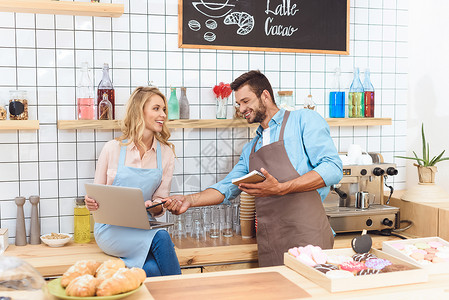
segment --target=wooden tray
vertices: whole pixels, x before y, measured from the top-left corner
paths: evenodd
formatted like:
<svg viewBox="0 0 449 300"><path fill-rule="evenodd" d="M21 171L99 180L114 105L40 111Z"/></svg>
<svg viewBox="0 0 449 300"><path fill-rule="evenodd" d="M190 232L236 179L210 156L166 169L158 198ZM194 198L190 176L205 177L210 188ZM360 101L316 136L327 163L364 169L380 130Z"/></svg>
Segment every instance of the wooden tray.
<svg viewBox="0 0 449 300"><path fill-rule="evenodd" d="M408 284L424 282L428 282L428 273L420 267L388 254L373 248L369 251L379 258L387 259L396 264L400 264L408 266L411 270L395 272L383 273L373 275L355 276L352 278L330 279L323 273L313 268L302 263L288 253L284 253L284 264L295 271L322 287L331 292L336 292L357 290ZM340 249L323 250L328 255L342 255L351 256L356 253L350 248Z"/></svg>
<svg viewBox="0 0 449 300"><path fill-rule="evenodd" d="M392 245L397 244L401 244L406 245L420 243L425 243L433 241L437 241L441 243L445 246L449 246L449 243L445 240L438 237L428 237L426 238L421 238L411 239L396 241L384 241L382 245L382 251L389 254L393 255L399 258L421 267L429 272L429 274L438 274L449 273L449 262L433 263L425 265L421 265L419 262L407 255L403 252L397 249Z"/></svg>
<svg viewBox="0 0 449 300"><path fill-rule="evenodd" d="M196 300L201 299L212 299L217 300L240 299L244 300L253 299L261 300L265 299L269 300L274 299L295 299L312 297L307 292L277 272L265 272L263 273L205 277L149 282L145 284L147 288L155 300L164 300L181 299L185 300L192 299Z"/></svg>

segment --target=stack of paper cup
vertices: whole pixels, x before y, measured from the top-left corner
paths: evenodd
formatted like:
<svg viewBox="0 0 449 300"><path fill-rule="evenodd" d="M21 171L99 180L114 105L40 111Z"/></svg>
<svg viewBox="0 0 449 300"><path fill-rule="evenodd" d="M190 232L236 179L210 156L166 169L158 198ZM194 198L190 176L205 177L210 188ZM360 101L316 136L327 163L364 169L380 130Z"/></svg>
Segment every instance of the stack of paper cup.
<svg viewBox="0 0 449 300"><path fill-rule="evenodd" d="M240 196L240 219L242 238L251 238L255 236L255 197L248 194L243 191Z"/></svg>

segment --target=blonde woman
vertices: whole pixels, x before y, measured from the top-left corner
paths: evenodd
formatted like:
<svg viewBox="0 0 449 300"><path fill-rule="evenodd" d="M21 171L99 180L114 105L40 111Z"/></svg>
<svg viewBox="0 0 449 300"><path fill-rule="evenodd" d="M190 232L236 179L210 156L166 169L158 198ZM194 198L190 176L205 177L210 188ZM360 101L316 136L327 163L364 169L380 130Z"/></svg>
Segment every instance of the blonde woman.
<svg viewBox="0 0 449 300"><path fill-rule="evenodd" d="M169 195L174 165L174 147L168 140L171 134L165 124L167 117L167 102L165 97L156 87L138 87L131 95L127 104L126 115L123 121L122 128L123 135L106 143L98 159L94 182L100 184L142 188L145 200L146 207L158 202ZM169 234L163 229L146 230L96 223L94 233L97 244L105 253L122 258L128 267L139 267L145 270L148 277L155 276L181 274L179 263ZM84 200L90 212L98 209L98 203L87 195ZM150 219L160 216L164 213L164 208L160 205L152 209Z"/></svg>

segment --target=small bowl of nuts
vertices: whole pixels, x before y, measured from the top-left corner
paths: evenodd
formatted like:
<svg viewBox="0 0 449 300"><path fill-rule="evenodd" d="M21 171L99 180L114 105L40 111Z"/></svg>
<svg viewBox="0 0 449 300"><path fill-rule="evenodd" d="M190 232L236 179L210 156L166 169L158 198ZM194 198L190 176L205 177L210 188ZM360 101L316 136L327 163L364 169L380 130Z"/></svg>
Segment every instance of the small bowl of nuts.
<svg viewBox="0 0 449 300"><path fill-rule="evenodd" d="M51 234L46 234L41 236L41 241L51 247L61 247L68 243L72 238L72 235L65 233L49 233Z"/></svg>

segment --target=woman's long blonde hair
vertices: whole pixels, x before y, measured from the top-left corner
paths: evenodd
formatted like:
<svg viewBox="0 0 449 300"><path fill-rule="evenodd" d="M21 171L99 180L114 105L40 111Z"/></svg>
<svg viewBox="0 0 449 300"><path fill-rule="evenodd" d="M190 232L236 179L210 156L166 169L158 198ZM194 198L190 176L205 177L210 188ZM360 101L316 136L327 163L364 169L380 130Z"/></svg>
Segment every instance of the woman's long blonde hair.
<svg viewBox="0 0 449 300"><path fill-rule="evenodd" d="M141 147L146 151L148 150L146 145L143 143L142 139L145 127L143 111L145 103L154 95L158 95L163 99L165 106L164 112L167 114L167 102L166 98L157 87L137 87L130 96L126 106L126 114L121 124L122 136L115 139L120 141L120 145L128 145L132 142ZM171 134L164 121L161 133L155 131L154 136L160 143L167 145L175 152L174 145L168 141ZM127 139L126 144L122 141Z"/></svg>

